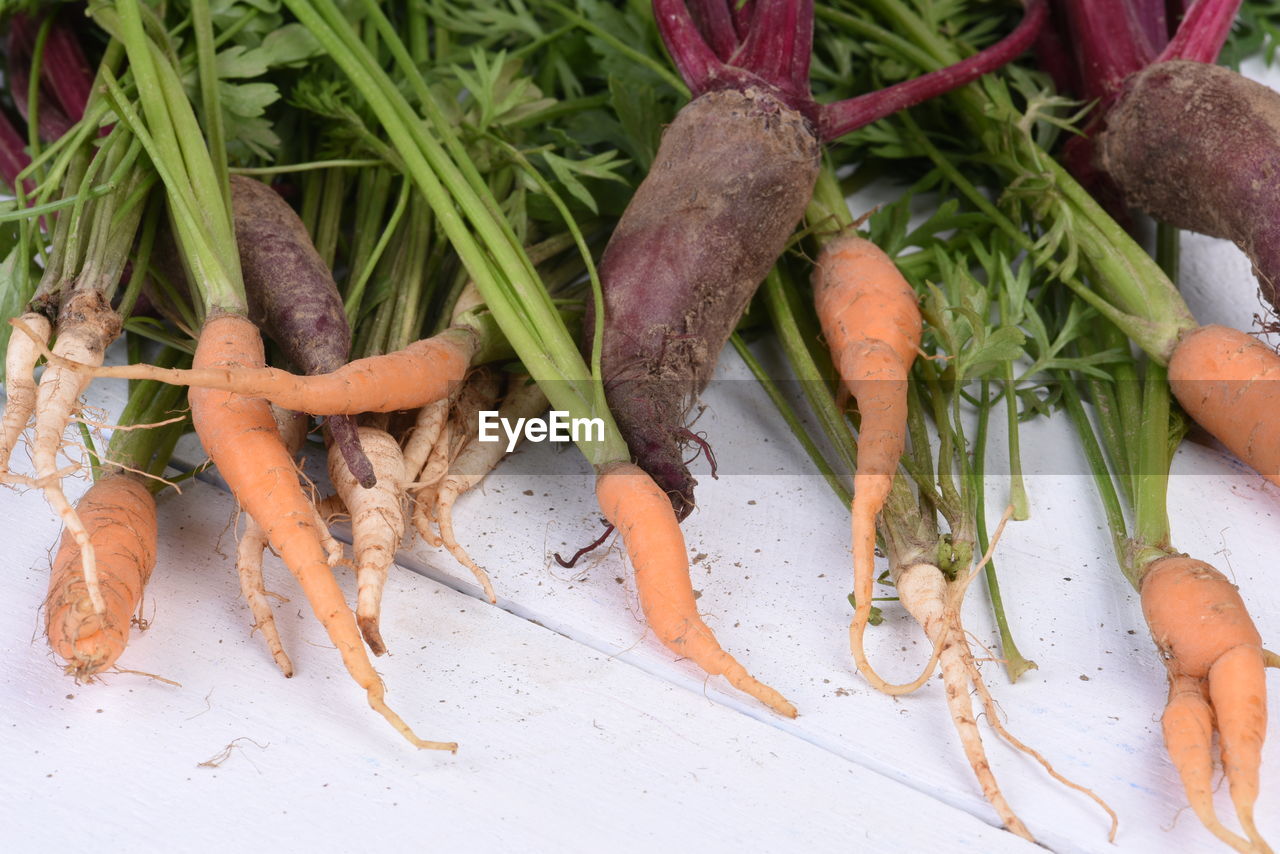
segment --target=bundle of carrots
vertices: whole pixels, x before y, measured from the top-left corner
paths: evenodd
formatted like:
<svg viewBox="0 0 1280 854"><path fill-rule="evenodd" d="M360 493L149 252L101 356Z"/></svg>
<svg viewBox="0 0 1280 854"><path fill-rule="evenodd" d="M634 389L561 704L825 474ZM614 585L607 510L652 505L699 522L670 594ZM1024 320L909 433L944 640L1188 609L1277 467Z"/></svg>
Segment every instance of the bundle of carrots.
<svg viewBox="0 0 1280 854"><path fill-rule="evenodd" d="M1239 592L1216 570L1173 549L1165 504L1168 468L1187 416L1274 484L1280 482L1279 402L1268 386L1280 358L1242 331L1199 325L1174 285L1175 231L1162 225L1158 261L1128 235L1127 201L1170 223L1231 237L1250 252L1266 297L1272 300L1270 198L1257 181L1278 150L1273 98L1213 66L1239 2L1123 3L1125 27L1107 29L1100 3L1030 0L993 14L985 3L957 3L946 28L917 0L656 0L601 14L596 4L511 4L509 32L427 4L285 0L282 4L103 2L2 5L6 96L0 103L0 180L14 195L0 214L6 354L0 481L38 489L65 527L42 603L49 643L76 679L94 679L120 661L153 571L161 523L154 497L199 471L174 472L176 442L191 430L245 514L235 565L252 621L284 676L294 675L262 574L268 547L286 564L368 702L416 747L457 750L453 742L423 740L391 707L370 656L410 645L381 624L381 599L398 549L411 531L451 554L492 604L503 587L456 537L454 511L509 449L481 437L482 412L517 422L552 408L601 428L574 439L594 472L594 493L609 530L621 535L646 623L666 649L788 718L798 709L723 647L699 611L681 524L700 526L685 446L691 409L732 337L851 514L850 665L883 694L921 691L940 668L949 716L983 793L1009 831L1034 838L995 779L971 704L975 691L994 730L1065 784L1107 805L1008 732L970 648L962 610L972 580L984 574L1010 680L1035 667L1015 646L993 560L1003 524L1031 514L1017 443L1020 422L1062 408L1077 426L1105 504L1118 566L1137 591L1170 686L1164 739L1198 818L1236 851L1269 851L1254 818L1265 717L1265 651ZM929 662L915 680L895 685L873 668L877 545L899 602L929 640ZM820 442L734 331L762 283L761 304L824 434ZM1008 428L1009 506L990 535L983 460L990 418L1001 409ZM91 380L128 379L128 401L100 452L79 404ZM872 173L910 184L900 201L855 223L845 196ZM1242 834L1225 828L1213 811L1211 741L1215 730ZM1215 103L1230 94L1244 104L1249 133L1229 141ZM329 481L314 488L300 475L299 455L323 455ZM94 484L74 506L63 482L84 468ZM909 225L914 200L946 199L923 223ZM1197 107L1187 127L1168 119L1182 98ZM337 581L342 565L355 570L353 603ZM351 558L329 528L350 521ZM1216 128L1179 160L1202 125Z"/></svg>

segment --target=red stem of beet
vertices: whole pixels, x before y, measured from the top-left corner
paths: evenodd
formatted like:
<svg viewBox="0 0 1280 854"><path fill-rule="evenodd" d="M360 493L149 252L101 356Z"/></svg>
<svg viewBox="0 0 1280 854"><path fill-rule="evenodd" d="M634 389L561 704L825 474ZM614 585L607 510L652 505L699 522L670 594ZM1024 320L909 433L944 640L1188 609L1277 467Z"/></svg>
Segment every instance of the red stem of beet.
<svg viewBox="0 0 1280 854"><path fill-rule="evenodd" d="M1215 63L1229 33L1242 0L1199 0L1187 10L1173 37L1155 61L1184 60Z"/></svg>
<svg viewBox="0 0 1280 854"><path fill-rule="evenodd" d="M830 141L889 115L966 84L1006 64L1028 48L1035 41L1047 18L1047 8L1044 0L1028 0L1023 19L1013 31L998 43L954 65L894 85L888 88L820 108L819 134L822 141Z"/></svg>
<svg viewBox="0 0 1280 854"><path fill-rule="evenodd" d="M25 149L26 141L13 126L3 112L0 112L0 176L7 187L14 188L17 176L31 161ZM28 193L34 192L34 184L27 180L24 184L24 191Z"/></svg>
<svg viewBox="0 0 1280 854"><path fill-rule="evenodd" d="M750 2L740 2L740 0L725 0L730 7L739 41L744 40L751 27L756 5Z"/></svg>
<svg viewBox="0 0 1280 854"><path fill-rule="evenodd" d="M704 93L714 86L716 81L723 78L727 69L704 40L684 0L654 0L653 5L656 24L679 74L689 86L695 96Z"/></svg>
<svg viewBox="0 0 1280 854"><path fill-rule="evenodd" d="M51 26L46 42L43 66L42 85L47 85L61 106L63 113L76 123L82 118L91 93L94 77L94 73L87 60L73 29L57 19Z"/></svg>
<svg viewBox="0 0 1280 854"><path fill-rule="evenodd" d="M1073 94L1081 91L1081 83L1076 65L1070 51L1061 34L1066 31L1060 8L1055 7L1050 9L1050 18L1048 24L1040 30L1034 45L1034 51L1038 66L1050 75L1056 91L1066 94Z"/></svg>
<svg viewBox="0 0 1280 854"><path fill-rule="evenodd" d="M1114 0L1062 0L1060 8L1066 25L1065 37L1074 50L1075 63L1079 73L1080 89L1074 94L1087 99L1100 99L1106 107L1114 100L1127 76L1140 70L1153 60L1156 50L1147 39L1145 30L1137 18L1138 12L1127 2L1117 4Z"/></svg>
<svg viewBox="0 0 1280 854"><path fill-rule="evenodd" d="M719 60L726 62L739 46L739 38L729 6L730 0L692 0L689 7L698 29Z"/></svg>
<svg viewBox="0 0 1280 854"><path fill-rule="evenodd" d="M792 60L788 72L788 78L807 97L810 92L809 82L814 33L814 7L812 2L802 2L797 9L798 15L794 25L792 51Z"/></svg>
<svg viewBox="0 0 1280 854"><path fill-rule="evenodd" d="M805 10L810 21L809 39L799 46L802 53L811 54L813 0L758 0L751 27L742 45L735 54L731 62L734 66L749 70L778 89L786 96L784 100L792 102L799 98L801 102L809 99L809 89L807 59L804 64L805 75L797 80L791 75L798 32L801 28L801 7Z"/></svg>
<svg viewBox="0 0 1280 854"><path fill-rule="evenodd" d="M42 85L41 90L42 96L38 112L39 132L41 140L48 142L58 139L75 124L50 97L46 97L47 92ZM25 120L29 117L28 85L29 81L29 66L24 63L10 61L8 66L7 75L11 88L10 93L15 106Z"/></svg>
<svg viewBox="0 0 1280 854"><path fill-rule="evenodd" d="M1131 9L1132 16L1139 26L1153 52L1161 51L1168 43L1170 36L1169 20L1166 0L1125 0Z"/></svg>

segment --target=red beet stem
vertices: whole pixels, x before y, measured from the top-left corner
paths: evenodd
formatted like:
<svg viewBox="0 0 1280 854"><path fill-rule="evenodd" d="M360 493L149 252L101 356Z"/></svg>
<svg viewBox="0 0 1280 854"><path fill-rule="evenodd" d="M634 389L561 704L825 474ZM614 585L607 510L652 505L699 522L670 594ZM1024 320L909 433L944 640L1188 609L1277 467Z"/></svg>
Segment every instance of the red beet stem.
<svg viewBox="0 0 1280 854"><path fill-rule="evenodd" d="M1170 37L1169 21L1166 0L1124 0L1131 9L1133 18L1137 22L1153 52L1158 52L1166 46Z"/></svg>
<svg viewBox="0 0 1280 854"><path fill-rule="evenodd" d="M1082 89L1075 94L1088 99L1100 99L1107 105L1115 98L1125 78L1149 64L1154 57L1154 50L1131 5L1110 0L1066 0L1062 5L1077 66L1080 71Z"/></svg>
<svg viewBox="0 0 1280 854"><path fill-rule="evenodd" d="M725 74L726 66L719 60L703 38L691 13L683 0L654 0L653 5L655 20L661 36L681 77L689 86L695 96L706 91Z"/></svg>
<svg viewBox="0 0 1280 854"><path fill-rule="evenodd" d="M808 58L812 50L813 0L758 0L752 24L745 40L731 61L732 65L749 70L787 95L789 104L797 97L802 101L809 98ZM794 76L797 48L805 57L799 64L804 72L798 80ZM803 26L805 16L808 20L808 28Z"/></svg>
<svg viewBox="0 0 1280 854"><path fill-rule="evenodd" d="M46 42L43 66L42 83L50 88L65 115L76 123L82 118L91 93L94 77L94 73L87 60L73 29L56 19L51 28Z"/></svg>
<svg viewBox="0 0 1280 854"><path fill-rule="evenodd" d="M1188 9L1172 39L1160 54L1157 61L1164 61L1181 59L1209 63L1215 62L1229 34L1233 22L1241 4L1241 0L1200 0Z"/></svg>
<svg viewBox="0 0 1280 854"><path fill-rule="evenodd" d="M0 176L8 187L15 188L17 176L31 161L25 149L26 142L9 121L2 111L0 114ZM30 193L34 191L34 184L27 180L24 184L24 191Z"/></svg>
<svg viewBox="0 0 1280 854"><path fill-rule="evenodd" d="M830 141L887 116L968 83L1002 66L1031 46L1047 20L1047 8L1044 0L1029 0L1023 19L1009 35L994 45L958 63L894 85L883 90L821 107L819 115L820 139Z"/></svg>
<svg viewBox="0 0 1280 854"><path fill-rule="evenodd" d="M706 44L709 45L719 60L726 62L738 47L739 39L730 9L728 0L692 0L689 9Z"/></svg>

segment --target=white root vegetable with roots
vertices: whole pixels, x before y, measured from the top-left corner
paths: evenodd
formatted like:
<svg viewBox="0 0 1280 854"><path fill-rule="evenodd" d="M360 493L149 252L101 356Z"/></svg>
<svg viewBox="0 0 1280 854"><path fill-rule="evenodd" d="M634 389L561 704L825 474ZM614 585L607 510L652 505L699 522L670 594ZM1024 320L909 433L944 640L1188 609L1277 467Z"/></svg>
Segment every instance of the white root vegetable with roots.
<svg viewBox="0 0 1280 854"><path fill-rule="evenodd" d="M1000 788L989 763L973 709L971 693L976 692L982 701L989 725L1016 749L1033 757L1057 781L1088 796L1111 817L1110 839L1114 840L1117 826L1117 815L1100 797L1090 790L1065 778L1039 753L1012 736L1004 726L971 652L961 613L964 596L970 583L988 562L1013 508L1009 508L1000 523L987 553L975 568L950 581L937 566L919 557L893 564L892 573L899 600L907 612L919 623L933 647L931 658L921 676L914 682L899 686L889 686L885 693L899 695L924 685L936 666L940 667L949 712L967 759L985 795L1006 828L1017 835L1034 842L1033 836L1011 807Z"/></svg>
<svg viewBox="0 0 1280 854"><path fill-rule="evenodd" d="M0 437L0 473L8 472L10 458L21 434L25 430L35 408L37 392L34 371L41 354L35 340L27 335L15 331L10 337L5 362L5 384L6 400ZM52 333L52 325L46 316L37 312L27 312L20 320L37 335L46 346Z"/></svg>
<svg viewBox="0 0 1280 854"><path fill-rule="evenodd" d="M471 570L484 589L490 603L496 603L496 596L487 575L458 542L454 532L452 514L454 506L460 496L477 485L493 470L506 454L505 442L480 442L477 436L473 436L454 461L451 472L443 478L436 492L432 510L442 543L459 562ZM509 383L508 392L499 411L499 417L513 422L517 419L534 417L546 410L548 401L537 385L524 377L513 377Z"/></svg>
<svg viewBox="0 0 1280 854"><path fill-rule="evenodd" d="M95 613L101 615L106 613L94 551L87 532L62 488L57 456L64 443L64 433L90 380L89 376L65 367L50 365L45 370L36 393L34 437L32 445L32 460L37 484L41 487L47 501L79 546L87 594ZM102 365L106 348L121 332L121 321L101 292L94 290L74 291L60 309L54 354L85 364Z"/></svg>
<svg viewBox="0 0 1280 854"><path fill-rule="evenodd" d="M356 620L366 643L375 655L385 655L386 647L380 632L380 606L387 575L406 529L404 484L406 480L404 458L398 442L384 430L362 425L357 431L361 447L372 466L378 482L371 488L363 488L351 473L336 445L329 446L328 471L335 490L350 514L357 590Z"/></svg>

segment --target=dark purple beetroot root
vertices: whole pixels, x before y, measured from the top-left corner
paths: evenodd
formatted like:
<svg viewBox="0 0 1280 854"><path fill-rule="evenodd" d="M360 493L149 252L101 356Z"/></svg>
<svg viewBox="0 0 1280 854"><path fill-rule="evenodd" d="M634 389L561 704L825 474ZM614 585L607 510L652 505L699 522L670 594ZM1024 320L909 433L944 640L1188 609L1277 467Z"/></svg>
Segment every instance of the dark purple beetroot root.
<svg viewBox="0 0 1280 854"><path fill-rule="evenodd" d="M350 360L351 332L332 273L315 250L303 224L291 207L271 187L250 178L233 175L230 181L235 230L251 317L281 348L287 358L304 374L320 374L335 371ZM367 489L377 483L372 466L361 448L353 416L328 416L329 432L356 480Z"/></svg>
<svg viewBox="0 0 1280 854"><path fill-rule="evenodd" d="M710 378L719 354L755 290L784 249L811 196L820 164L820 143L807 120L763 88L712 91L690 102L667 128L648 177L641 184L611 238L600 267L604 292L606 324L602 362L607 401L637 461L670 496L680 520L692 510L694 481L683 462L683 430L687 413ZM594 319L589 316L585 340L590 342Z"/></svg>
<svg viewBox="0 0 1280 854"><path fill-rule="evenodd" d="M1280 310L1280 94L1225 68L1199 62L1171 61L1154 64L1129 79L1098 140L1098 165L1121 189L1127 203L1170 225L1234 241L1251 259L1262 295L1274 310Z"/></svg>

